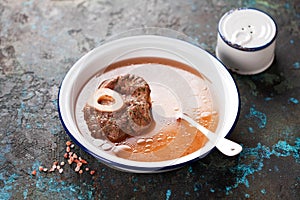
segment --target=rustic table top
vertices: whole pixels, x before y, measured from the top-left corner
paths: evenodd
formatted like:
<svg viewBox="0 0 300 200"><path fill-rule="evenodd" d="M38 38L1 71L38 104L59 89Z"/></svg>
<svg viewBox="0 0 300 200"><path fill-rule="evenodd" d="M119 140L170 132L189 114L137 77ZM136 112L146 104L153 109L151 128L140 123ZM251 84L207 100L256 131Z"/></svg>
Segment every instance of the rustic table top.
<svg viewBox="0 0 300 200"><path fill-rule="evenodd" d="M265 0L226 1L222 0L185 1L181 0L173 1L154 0L144 1L117 0L113 1L61 0L18 0L12 1L0 0L0 99L1 112L0 141L0 199L193 199L197 198L210 199L298 199L300 195L300 47L300 0L277 1ZM269 69L257 75L245 76L232 73L240 92L241 104L240 115L236 126L229 138L242 144L244 148L240 155L233 157L227 157L216 151L211 152L208 156L174 171L157 174L138 174L121 172L108 167L87 154L77 146L70 146L72 151L86 160L89 170L82 173L75 172L74 166L68 164L64 156L66 149L66 141L70 140L60 122L57 109L57 96L60 84L67 72L78 59L90 50L98 46L108 37L134 28L149 27L159 27L172 29L184 33L198 43L200 47L215 55L218 22L222 15L229 10L237 7L253 7L264 11L274 18L278 26L278 34L276 44L276 59ZM50 173L54 160L63 170ZM47 172L39 171L39 165L48 168Z"/></svg>

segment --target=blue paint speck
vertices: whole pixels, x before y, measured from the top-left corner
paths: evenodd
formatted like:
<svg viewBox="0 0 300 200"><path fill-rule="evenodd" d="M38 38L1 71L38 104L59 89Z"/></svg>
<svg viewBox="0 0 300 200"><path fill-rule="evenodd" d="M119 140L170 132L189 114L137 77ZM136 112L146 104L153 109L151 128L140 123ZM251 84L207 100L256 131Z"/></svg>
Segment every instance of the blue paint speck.
<svg viewBox="0 0 300 200"><path fill-rule="evenodd" d="M43 126L41 122L36 122L36 127L39 128L43 128Z"/></svg>
<svg viewBox="0 0 300 200"><path fill-rule="evenodd" d="M254 117L258 119L258 127L261 128L265 128L267 123L267 118L266 114L263 113L257 110L256 110L255 106L253 106L250 108L250 112L247 116L246 114L246 118L250 118Z"/></svg>
<svg viewBox="0 0 300 200"><path fill-rule="evenodd" d="M191 195L190 192L185 192L185 193L186 196L190 196Z"/></svg>
<svg viewBox="0 0 300 200"><path fill-rule="evenodd" d="M171 190L169 188L166 192L166 200L170 200L169 199L171 195Z"/></svg>
<svg viewBox="0 0 300 200"><path fill-rule="evenodd" d="M0 148L0 161L1 163L5 163L6 158L5 154L9 153L10 151L11 153L11 145L9 141L7 141L7 143Z"/></svg>
<svg viewBox="0 0 300 200"><path fill-rule="evenodd" d="M23 199L27 199L28 189L25 189L23 192Z"/></svg>
<svg viewBox="0 0 300 200"><path fill-rule="evenodd" d="M200 190L201 190L202 186L200 183L195 183L194 186L194 191L196 192Z"/></svg>
<svg viewBox="0 0 300 200"><path fill-rule="evenodd" d="M216 191L212 188L210 188L210 192L213 193Z"/></svg>
<svg viewBox="0 0 300 200"><path fill-rule="evenodd" d="M254 129L252 127L248 127L248 131L251 133L254 133Z"/></svg>
<svg viewBox="0 0 300 200"><path fill-rule="evenodd" d="M290 44L294 44L294 40L292 38L290 41Z"/></svg>
<svg viewBox="0 0 300 200"><path fill-rule="evenodd" d="M296 104L299 104L299 100L295 98L291 97L289 100L289 102Z"/></svg>
<svg viewBox="0 0 300 200"><path fill-rule="evenodd" d="M300 69L300 63L299 62L295 62L293 65L293 68L296 69Z"/></svg>
<svg viewBox="0 0 300 200"><path fill-rule="evenodd" d="M263 100L267 101L271 101L273 99L271 97L267 97Z"/></svg>
<svg viewBox="0 0 300 200"><path fill-rule="evenodd" d="M249 183L248 176L262 170L264 166L264 159L270 159L271 156L282 157L294 156L296 162L300 164L300 138L296 138L295 145L293 146L289 144L285 141L280 141L271 147L267 147L258 143L255 148L246 148L244 147L241 153L239 158L240 160L238 165L230 169L230 170L235 173L240 175L236 177L236 183L230 186L226 186L226 194L228 194L232 189L237 188L240 184L244 184L249 189ZM247 161L249 157L253 161L249 164ZM278 167L274 166L274 171L279 171ZM246 162L243 164L244 159Z"/></svg>
<svg viewBox="0 0 300 200"><path fill-rule="evenodd" d="M250 198L250 195L249 194L245 194L245 198Z"/></svg>
<svg viewBox="0 0 300 200"><path fill-rule="evenodd" d="M266 194L266 190L264 189L262 189L261 192L262 194Z"/></svg>
<svg viewBox="0 0 300 200"><path fill-rule="evenodd" d="M19 175L15 174L10 175L7 179L3 172L0 175L0 180L2 180L4 184L2 188L0 188L0 195L1 199L7 200L5 199L11 199L11 197L16 188L14 188L15 182L18 179Z"/></svg>
<svg viewBox="0 0 300 200"><path fill-rule="evenodd" d="M30 129L31 127L31 126L28 122L26 125L26 129Z"/></svg>
<svg viewBox="0 0 300 200"><path fill-rule="evenodd" d="M190 166L188 169L189 174L190 173L193 173L193 168Z"/></svg>
<svg viewBox="0 0 300 200"><path fill-rule="evenodd" d="M57 178L43 176L44 173L42 174L37 170L37 175L33 178L37 181L36 182L35 186L36 190L43 191L43 195L44 197L48 197L54 194L54 192L58 200L59 199L65 199L66 195L69 199L93 199L93 193L95 189L92 183L92 185L82 184L75 184L68 182L60 180L55 179ZM38 167L42 165L37 159L33 164L31 168L28 173L31 173L32 169L38 169ZM23 197L27 196L28 191L26 189L23 193Z"/></svg>
<svg viewBox="0 0 300 200"><path fill-rule="evenodd" d="M286 9L290 9L290 4L289 3L285 3L285 5L284 5Z"/></svg>
<svg viewBox="0 0 300 200"><path fill-rule="evenodd" d="M19 109L18 107L18 112L17 117L18 115L17 120L17 124L20 128L22 126L23 112L24 111L26 107L24 102L21 102Z"/></svg>
<svg viewBox="0 0 300 200"><path fill-rule="evenodd" d="M54 100L52 100L52 104L56 107L58 107L58 100L56 99Z"/></svg>
<svg viewBox="0 0 300 200"><path fill-rule="evenodd" d="M136 183L138 180L138 178L133 176L132 179L132 183Z"/></svg>

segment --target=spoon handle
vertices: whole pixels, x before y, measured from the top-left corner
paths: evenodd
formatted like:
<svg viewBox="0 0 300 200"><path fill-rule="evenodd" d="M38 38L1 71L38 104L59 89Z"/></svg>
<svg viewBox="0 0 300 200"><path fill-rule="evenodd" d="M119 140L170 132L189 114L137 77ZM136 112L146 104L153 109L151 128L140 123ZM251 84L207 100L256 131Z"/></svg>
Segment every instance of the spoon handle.
<svg viewBox="0 0 300 200"><path fill-rule="evenodd" d="M180 113L177 117L183 119L203 133L209 140L211 142L216 145L217 149L223 153L225 155L229 156L233 156L239 154L242 150L242 146L232 141L225 138L218 138L218 136L217 135L198 123L184 113Z"/></svg>

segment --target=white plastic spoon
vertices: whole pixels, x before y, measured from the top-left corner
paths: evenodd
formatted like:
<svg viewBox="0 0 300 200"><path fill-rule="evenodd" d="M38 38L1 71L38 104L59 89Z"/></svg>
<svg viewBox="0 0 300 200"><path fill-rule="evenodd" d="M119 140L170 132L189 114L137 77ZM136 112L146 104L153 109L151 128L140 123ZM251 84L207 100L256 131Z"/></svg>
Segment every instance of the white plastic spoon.
<svg viewBox="0 0 300 200"><path fill-rule="evenodd" d="M183 113L177 113L177 118L180 118L186 121L191 125L198 129L200 131L208 138L210 142L215 143L217 149L225 155L230 156L234 156L238 154L242 151L242 146L232 141L225 138L218 138L216 134L207 129L201 125L185 114Z"/></svg>

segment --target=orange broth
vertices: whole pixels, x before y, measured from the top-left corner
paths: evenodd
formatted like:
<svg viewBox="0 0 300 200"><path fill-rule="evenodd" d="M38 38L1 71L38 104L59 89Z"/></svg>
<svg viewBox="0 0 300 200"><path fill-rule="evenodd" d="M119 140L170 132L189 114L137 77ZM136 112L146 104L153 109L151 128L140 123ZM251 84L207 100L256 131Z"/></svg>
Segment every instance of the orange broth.
<svg viewBox="0 0 300 200"><path fill-rule="evenodd" d="M122 74L136 74L144 78L150 86L151 92L150 94L152 102L152 111L154 122L150 129L140 136L129 137L123 141L111 145L125 145L131 147L123 151L115 152L108 152L117 156L131 160L140 161L161 161L175 159L192 153L198 150L206 144L207 138L199 131L183 120L179 120L171 114L174 110L187 113L195 120L202 125L212 131L215 131L218 123L218 116L210 90L207 84L208 81L200 72L186 64L165 58L149 57L138 57L117 62L110 65L104 70L100 72L86 84L78 98L76 109L78 126L83 135L89 135L88 131L80 120L83 120L81 113L87 98L99 85L103 81ZM158 112L161 108L166 116Z"/></svg>

